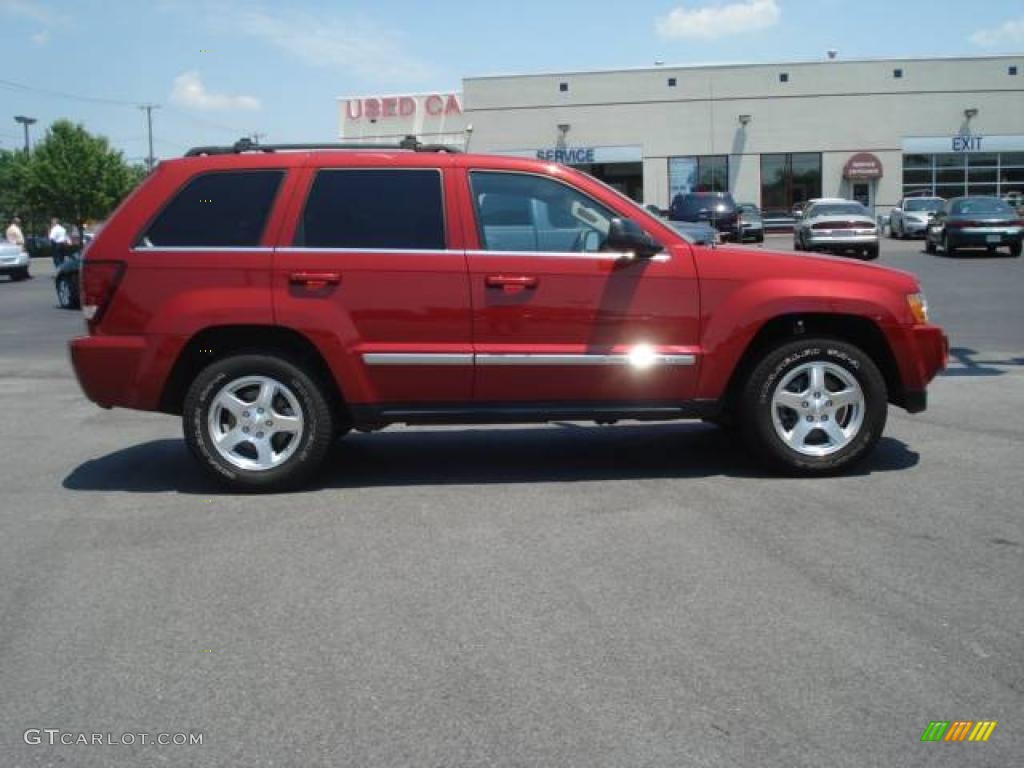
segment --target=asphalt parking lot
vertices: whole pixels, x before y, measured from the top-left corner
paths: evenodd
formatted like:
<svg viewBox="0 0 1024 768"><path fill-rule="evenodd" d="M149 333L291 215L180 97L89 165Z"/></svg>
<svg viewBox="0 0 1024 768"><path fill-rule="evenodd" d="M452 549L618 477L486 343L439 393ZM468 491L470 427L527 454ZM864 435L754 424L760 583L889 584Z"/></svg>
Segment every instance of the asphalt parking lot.
<svg viewBox="0 0 1024 768"><path fill-rule="evenodd" d="M700 424L395 429L343 439L318 486L304 493L262 497L226 495L197 474L173 417L98 409L82 397L67 363L64 342L83 328L79 314L56 309L50 269L37 260L34 281L0 286L0 765L381 766L1010 766L1024 753L1024 259L926 256L919 241L883 242L882 262L920 275L935 318L950 334L955 364L931 386L929 411L912 417L895 409L876 455L852 476L808 481L767 476L716 429ZM26 745L26 729L77 733L202 733L202 745ZM998 720L988 744L920 743L929 720ZM789 237L769 237L769 247L790 247Z"/></svg>

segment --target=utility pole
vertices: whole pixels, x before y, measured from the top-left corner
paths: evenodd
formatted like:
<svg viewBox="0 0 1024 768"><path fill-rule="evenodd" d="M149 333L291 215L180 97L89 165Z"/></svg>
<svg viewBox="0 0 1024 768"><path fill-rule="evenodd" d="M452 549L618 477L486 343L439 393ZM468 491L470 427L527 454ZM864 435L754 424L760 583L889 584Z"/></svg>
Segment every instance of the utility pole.
<svg viewBox="0 0 1024 768"><path fill-rule="evenodd" d="M147 166L149 171L152 171L155 163L155 158L153 152L152 109L159 109L159 105L153 104L144 104L139 106L140 110L145 110L147 117L148 141L148 149Z"/></svg>
<svg viewBox="0 0 1024 768"><path fill-rule="evenodd" d="M19 115L14 118L16 122L22 124L24 129L24 150L26 155L28 155L30 151L29 126L37 122L36 118Z"/></svg>
<svg viewBox="0 0 1024 768"><path fill-rule="evenodd" d="M260 139L266 137L267 135L266 133L258 132L253 132L250 136L253 143L257 145L260 143Z"/></svg>

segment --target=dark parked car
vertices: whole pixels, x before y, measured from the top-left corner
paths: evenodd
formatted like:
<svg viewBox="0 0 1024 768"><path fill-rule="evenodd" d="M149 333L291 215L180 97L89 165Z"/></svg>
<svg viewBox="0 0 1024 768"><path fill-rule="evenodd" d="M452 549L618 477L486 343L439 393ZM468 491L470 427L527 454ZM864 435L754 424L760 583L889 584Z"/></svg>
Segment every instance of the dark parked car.
<svg viewBox="0 0 1024 768"><path fill-rule="evenodd" d="M80 309L79 280L81 265L80 251L76 251L67 255L57 269L55 276L55 285L59 306L65 309Z"/></svg>
<svg viewBox="0 0 1024 768"><path fill-rule="evenodd" d="M1010 254L1015 257L1021 256L1024 233L1024 221L1015 209L998 197L978 196L954 198L948 201L930 222L925 237L925 250L929 253L935 253L940 246L947 256L954 256L959 249L970 248L984 248L990 253L1001 247L1008 247Z"/></svg>
<svg viewBox="0 0 1024 768"><path fill-rule="evenodd" d="M695 192L676 195L669 210L669 218L674 221L701 222L709 223L719 231L724 238L738 239L740 234L738 209L733 198L728 192Z"/></svg>
<svg viewBox="0 0 1024 768"><path fill-rule="evenodd" d="M715 245L721 240L718 231L710 224L694 222L676 221L670 221L667 223L676 230L681 235L690 242L697 245Z"/></svg>

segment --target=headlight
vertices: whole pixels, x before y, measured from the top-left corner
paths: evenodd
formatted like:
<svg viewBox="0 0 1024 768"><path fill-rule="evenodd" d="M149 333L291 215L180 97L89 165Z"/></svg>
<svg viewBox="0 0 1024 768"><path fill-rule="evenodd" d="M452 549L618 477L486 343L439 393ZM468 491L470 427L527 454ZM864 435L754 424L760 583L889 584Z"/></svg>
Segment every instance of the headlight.
<svg viewBox="0 0 1024 768"><path fill-rule="evenodd" d="M923 324L928 323L928 308L927 301L923 293L919 292L907 296L908 305L912 316L916 323Z"/></svg>

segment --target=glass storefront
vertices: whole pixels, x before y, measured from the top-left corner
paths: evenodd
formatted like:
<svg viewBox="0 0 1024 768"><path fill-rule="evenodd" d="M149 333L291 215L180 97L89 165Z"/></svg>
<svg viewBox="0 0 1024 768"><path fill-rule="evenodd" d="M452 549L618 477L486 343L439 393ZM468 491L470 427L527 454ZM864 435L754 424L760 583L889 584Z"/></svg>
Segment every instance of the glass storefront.
<svg viewBox="0 0 1024 768"><path fill-rule="evenodd" d="M1024 194L1024 152L977 152L973 153L903 154L903 196L925 196L934 195L945 198L967 195L1005 196L1012 193Z"/></svg>
<svg viewBox="0 0 1024 768"><path fill-rule="evenodd" d="M669 175L669 200L674 199L677 195L692 192L729 192L728 174L729 160L728 155L708 155L706 156L690 156L672 157L668 159Z"/></svg>
<svg viewBox="0 0 1024 768"><path fill-rule="evenodd" d="M781 154L761 154L761 208L766 211L782 211L789 212L794 204L821 196L822 183L821 160L821 153L781 153Z"/></svg>

